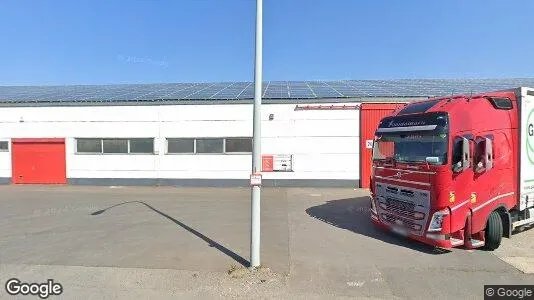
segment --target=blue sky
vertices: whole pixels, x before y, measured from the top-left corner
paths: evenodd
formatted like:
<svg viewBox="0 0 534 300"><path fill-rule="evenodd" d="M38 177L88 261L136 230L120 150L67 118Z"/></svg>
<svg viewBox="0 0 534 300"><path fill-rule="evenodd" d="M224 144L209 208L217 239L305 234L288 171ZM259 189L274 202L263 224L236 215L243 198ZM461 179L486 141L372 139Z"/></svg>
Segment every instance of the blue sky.
<svg viewBox="0 0 534 300"><path fill-rule="evenodd" d="M308 0L264 0L264 80L320 80L422 78L477 78L532 77L534 69L534 42L530 12L534 11L534 0L505 1L489 0L484 1ZM141 83L178 82L253 81L255 0L50 0L3 0L0 12L0 35L3 40L0 49L0 85Z"/></svg>

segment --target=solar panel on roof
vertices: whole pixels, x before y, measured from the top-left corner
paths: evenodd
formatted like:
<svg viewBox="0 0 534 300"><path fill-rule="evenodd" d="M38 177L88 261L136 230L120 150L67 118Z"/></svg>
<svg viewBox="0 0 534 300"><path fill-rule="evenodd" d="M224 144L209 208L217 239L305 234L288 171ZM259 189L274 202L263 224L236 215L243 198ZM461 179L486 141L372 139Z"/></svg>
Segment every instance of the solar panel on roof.
<svg viewBox="0 0 534 300"><path fill-rule="evenodd" d="M314 97L314 95L310 88L298 88L298 89L293 87L293 88L290 89L290 95L291 97L300 98L310 98Z"/></svg>
<svg viewBox="0 0 534 300"><path fill-rule="evenodd" d="M59 102L140 101L226 99L252 99L254 95L254 84L250 82L220 82L216 83L183 83L147 84L89 85L54 86L8 86L0 87L0 102L6 103L17 102L38 103ZM428 97L458 94L478 93L524 86L534 86L534 78L524 78L520 79L474 79L456 80L434 79L366 80L319 81L272 81L263 83L262 96L266 99L283 99L296 98L305 99L355 97Z"/></svg>

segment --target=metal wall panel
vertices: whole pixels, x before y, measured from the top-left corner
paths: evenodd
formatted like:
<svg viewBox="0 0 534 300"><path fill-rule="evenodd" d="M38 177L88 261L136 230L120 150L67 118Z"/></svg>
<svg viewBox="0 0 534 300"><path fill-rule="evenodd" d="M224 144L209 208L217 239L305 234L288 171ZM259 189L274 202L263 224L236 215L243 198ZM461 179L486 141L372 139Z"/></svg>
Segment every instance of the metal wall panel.
<svg viewBox="0 0 534 300"><path fill-rule="evenodd" d="M360 182L362 188L369 188L372 164L372 150L370 143L373 141L375 132L381 119L392 113L395 109L405 105L401 103L363 103L360 108L361 112L360 119Z"/></svg>

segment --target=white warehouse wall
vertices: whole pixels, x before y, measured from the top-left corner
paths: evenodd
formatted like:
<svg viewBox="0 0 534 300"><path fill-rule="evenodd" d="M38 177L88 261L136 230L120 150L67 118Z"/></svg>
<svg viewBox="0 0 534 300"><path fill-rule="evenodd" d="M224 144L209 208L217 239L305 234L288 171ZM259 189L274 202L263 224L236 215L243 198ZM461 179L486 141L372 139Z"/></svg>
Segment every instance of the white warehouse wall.
<svg viewBox="0 0 534 300"><path fill-rule="evenodd" d="M4 179L10 178L12 173L11 162L11 147L9 144L9 151L0 150L0 183L4 183L7 181ZM0 141L8 141L10 140L8 136L0 136Z"/></svg>
<svg viewBox="0 0 534 300"><path fill-rule="evenodd" d="M18 138L66 138L67 154L67 178L80 178L201 179L248 179L251 168L251 154L226 154L166 155L166 138L194 137L227 137L252 136L252 104L225 104L221 105L110 106L34 107L0 107L0 120L3 139ZM263 179L303 179L348 180L358 184L359 174L359 110L295 110L295 104L262 104L262 154L294 154L293 172L263 172ZM88 155L75 153L75 137L118 138L154 137L156 154L152 155ZM0 177L11 177L11 153L0 151ZM274 120L269 120L269 114L274 114Z"/></svg>

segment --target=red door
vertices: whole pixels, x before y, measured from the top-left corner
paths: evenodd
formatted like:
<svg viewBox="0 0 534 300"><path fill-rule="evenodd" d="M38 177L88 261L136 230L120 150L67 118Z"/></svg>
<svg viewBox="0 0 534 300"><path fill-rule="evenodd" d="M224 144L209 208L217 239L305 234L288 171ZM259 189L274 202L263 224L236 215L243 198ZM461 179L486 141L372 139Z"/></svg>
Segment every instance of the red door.
<svg viewBox="0 0 534 300"><path fill-rule="evenodd" d="M12 139L12 180L14 184L66 184L66 168L65 139Z"/></svg>
<svg viewBox="0 0 534 300"><path fill-rule="evenodd" d="M404 106L404 104L376 103L363 103L360 108L361 112L360 117L360 188L369 188L372 162L372 142L374 139L375 132L381 119L389 115L398 107Z"/></svg>

